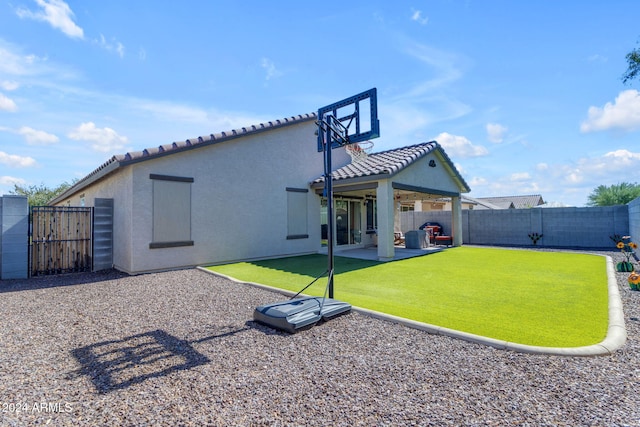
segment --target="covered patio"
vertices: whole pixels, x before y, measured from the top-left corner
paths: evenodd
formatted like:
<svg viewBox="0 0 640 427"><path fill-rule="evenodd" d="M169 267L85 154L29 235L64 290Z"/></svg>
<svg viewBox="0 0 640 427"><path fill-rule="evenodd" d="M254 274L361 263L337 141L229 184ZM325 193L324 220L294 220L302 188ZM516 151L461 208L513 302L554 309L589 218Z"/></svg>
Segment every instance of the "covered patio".
<svg viewBox="0 0 640 427"><path fill-rule="evenodd" d="M336 170L332 174L334 183L335 217L336 255L355 249L367 249L376 247L376 260L389 261L396 259L396 253L400 248L394 244L394 233L409 231L399 229L399 211L402 200L427 200L442 197L450 197L452 201L452 230L447 230L453 246L460 246L462 242L462 230L461 193L469 193L470 189L440 145L435 141L372 154ZM324 177L315 180L311 185L319 196L323 197ZM326 212L322 211L322 225L326 227Z"/></svg>

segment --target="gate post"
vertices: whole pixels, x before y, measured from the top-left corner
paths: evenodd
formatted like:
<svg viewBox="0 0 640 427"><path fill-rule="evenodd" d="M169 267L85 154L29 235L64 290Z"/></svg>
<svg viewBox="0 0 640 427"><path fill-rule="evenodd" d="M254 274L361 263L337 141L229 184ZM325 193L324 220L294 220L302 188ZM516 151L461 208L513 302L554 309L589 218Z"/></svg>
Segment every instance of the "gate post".
<svg viewBox="0 0 640 427"><path fill-rule="evenodd" d="M0 198L0 224L2 232L0 243L0 279L24 279L28 277L28 259L29 213L28 200L26 196L10 195L5 195Z"/></svg>
<svg viewBox="0 0 640 427"><path fill-rule="evenodd" d="M113 221L114 199L95 198L94 203L93 234L93 272L113 268Z"/></svg>

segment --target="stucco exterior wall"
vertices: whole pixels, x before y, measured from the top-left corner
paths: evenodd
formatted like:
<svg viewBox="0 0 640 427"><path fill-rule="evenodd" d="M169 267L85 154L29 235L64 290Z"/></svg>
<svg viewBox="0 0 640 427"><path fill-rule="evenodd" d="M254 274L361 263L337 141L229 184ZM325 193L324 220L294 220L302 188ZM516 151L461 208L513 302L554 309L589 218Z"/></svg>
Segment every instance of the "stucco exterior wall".
<svg viewBox="0 0 640 427"><path fill-rule="evenodd" d="M116 172L80 191L58 204L80 205L80 196L84 196L85 206L92 206L96 197L114 199L114 266L127 273L138 273L212 263L317 252L320 247L320 199L308 184L323 173L323 153L318 153L314 122L309 121L263 132L224 142L159 157L121 167ZM191 236L194 246L150 249L149 245L153 239L153 182L151 174L194 178L191 187L191 219ZM287 188L307 189L307 218L308 238L287 240ZM334 167L340 167L351 161L344 149L337 149L332 152Z"/></svg>
<svg viewBox="0 0 640 427"><path fill-rule="evenodd" d="M134 232L132 238L133 251L136 255L133 265L133 271L148 271L174 266L182 266L315 252L320 249L320 198L308 188L311 180L321 175L323 170L322 154L316 151L315 123L308 122L250 136L133 165ZM195 178L192 187L192 246L172 248L148 249L152 238L152 194L150 173ZM309 190L307 194L307 224L309 237L304 239L287 239L287 187ZM346 164L349 158L343 150L334 150L334 158L337 164Z"/></svg>
<svg viewBox="0 0 640 427"><path fill-rule="evenodd" d="M461 193L457 183L453 180L452 175L448 167L438 154L437 152L432 152L417 161L409 168L403 170L391 178L392 182L415 186L423 187L456 193ZM435 167L429 167L430 160L435 160Z"/></svg>

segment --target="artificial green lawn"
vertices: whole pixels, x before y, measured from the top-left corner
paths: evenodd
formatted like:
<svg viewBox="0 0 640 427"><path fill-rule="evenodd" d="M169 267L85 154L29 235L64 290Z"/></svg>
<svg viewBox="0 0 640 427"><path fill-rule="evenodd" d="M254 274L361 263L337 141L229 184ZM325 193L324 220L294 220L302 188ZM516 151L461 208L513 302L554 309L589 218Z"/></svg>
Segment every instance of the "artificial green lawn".
<svg viewBox="0 0 640 427"><path fill-rule="evenodd" d="M357 306L435 325L515 343L554 347L574 347L598 343L605 337L608 323L607 275L605 258L597 255L487 248L458 247L425 256L384 263L339 257L335 257L335 298ZM245 281L259 283L297 292L326 270L327 258L321 254L214 266L208 269ZM321 296L325 293L326 279L321 279L304 292L309 295Z"/></svg>

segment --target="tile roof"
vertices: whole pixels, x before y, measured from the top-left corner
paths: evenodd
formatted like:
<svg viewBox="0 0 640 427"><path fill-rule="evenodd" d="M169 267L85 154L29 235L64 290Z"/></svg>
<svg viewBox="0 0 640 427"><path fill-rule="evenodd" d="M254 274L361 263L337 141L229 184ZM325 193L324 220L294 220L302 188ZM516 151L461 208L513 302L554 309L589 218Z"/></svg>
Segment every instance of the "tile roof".
<svg viewBox="0 0 640 427"><path fill-rule="evenodd" d="M543 199L541 195L524 195L520 196L511 196L491 197L487 197L477 198L475 199L485 201L498 206L503 209L507 209L512 207L518 209L530 208L544 204Z"/></svg>
<svg viewBox="0 0 640 427"><path fill-rule="evenodd" d="M462 202L465 203L475 204L475 209L481 210L482 209L501 209L500 207L485 200L481 200L476 198L474 198L467 196L462 196Z"/></svg>
<svg viewBox="0 0 640 427"><path fill-rule="evenodd" d="M372 154L368 155L365 160L351 163L332 172L333 181L337 181L362 177L381 175L393 175L397 173L426 155L434 151L438 150L466 191L470 191L469 187L457 170L448 156L436 141L431 141ZM324 182L324 177L319 177L312 182L316 184Z"/></svg>
<svg viewBox="0 0 640 427"><path fill-rule="evenodd" d="M161 155L172 154L176 152L213 144L257 133L311 120L315 120L317 113L309 113L285 118L231 130L204 136L200 136L182 141L150 148L135 152L129 152L121 155L117 155L112 158L119 162L124 163L131 163L146 160L147 158Z"/></svg>

